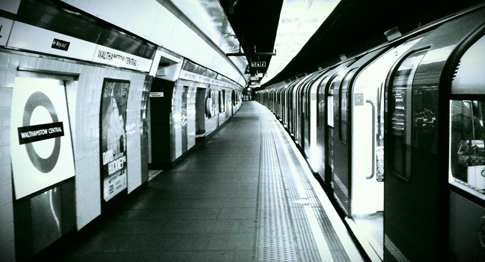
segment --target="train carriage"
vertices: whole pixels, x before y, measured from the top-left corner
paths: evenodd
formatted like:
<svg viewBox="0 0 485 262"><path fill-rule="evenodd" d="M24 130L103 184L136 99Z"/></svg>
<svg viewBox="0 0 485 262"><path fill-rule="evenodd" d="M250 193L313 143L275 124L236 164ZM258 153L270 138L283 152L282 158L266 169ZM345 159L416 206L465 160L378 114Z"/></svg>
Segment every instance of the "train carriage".
<svg viewBox="0 0 485 262"><path fill-rule="evenodd" d="M347 222L370 257L387 261L485 261L485 152L484 148L485 82L483 71L485 63L485 7L481 5L451 15L343 62L309 74L277 89L281 94L281 111L275 110L313 169L321 179L328 194L340 205Z"/></svg>

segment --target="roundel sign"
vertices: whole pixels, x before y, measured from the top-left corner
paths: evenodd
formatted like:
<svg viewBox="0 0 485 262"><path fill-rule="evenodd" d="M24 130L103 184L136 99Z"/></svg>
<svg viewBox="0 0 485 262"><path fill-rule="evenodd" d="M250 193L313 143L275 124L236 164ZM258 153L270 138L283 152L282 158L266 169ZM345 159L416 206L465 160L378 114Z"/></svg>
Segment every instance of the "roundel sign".
<svg viewBox="0 0 485 262"><path fill-rule="evenodd" d="M53 79L22 78L18 77L15 81L12 99L10 140L11 144L11 154L15 193L16 199L24 197L74 176L74 166L70 130L64 86L62 81Z"/></svg>

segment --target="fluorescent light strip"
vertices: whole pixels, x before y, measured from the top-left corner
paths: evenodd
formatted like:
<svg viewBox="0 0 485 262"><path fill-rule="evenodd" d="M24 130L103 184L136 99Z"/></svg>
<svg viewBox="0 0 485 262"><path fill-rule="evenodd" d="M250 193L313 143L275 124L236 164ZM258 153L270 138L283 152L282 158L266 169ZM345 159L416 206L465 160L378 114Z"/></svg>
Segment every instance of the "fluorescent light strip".
<svg viewBox="0 0 485 262"><path fill-rule="evenodd" d="M284 0L280 16L275 43L276 56L272 57L265 77L261 80L261 84L268 82L284 69L288 64L300 51L310 38L327 18L335 8L340 0L318 0L308 1Z"/></svg>

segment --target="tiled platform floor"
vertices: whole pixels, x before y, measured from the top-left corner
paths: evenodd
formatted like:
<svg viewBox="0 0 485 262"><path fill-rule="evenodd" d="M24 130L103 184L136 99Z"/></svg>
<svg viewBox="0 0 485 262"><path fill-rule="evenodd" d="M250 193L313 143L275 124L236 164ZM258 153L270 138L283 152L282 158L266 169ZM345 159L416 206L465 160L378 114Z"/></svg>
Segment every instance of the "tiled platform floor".
<svg viewBox="0 0 485 262"><path fill-rule="evenodd" d="M338 232L343 226L335 227L335 210L325 210L313 189L305 170L273 115L266 108L255 102L245 102L239 112L214 134L203 141L186 159L173 169L164 171L150 181L147 188L143 189L123 208L111 215L105 216L74 242L72 247L56 252L50 259L65 261L199 261L232 261L236 262L255 261L359 261L363 260L346 232Z"/></svg>

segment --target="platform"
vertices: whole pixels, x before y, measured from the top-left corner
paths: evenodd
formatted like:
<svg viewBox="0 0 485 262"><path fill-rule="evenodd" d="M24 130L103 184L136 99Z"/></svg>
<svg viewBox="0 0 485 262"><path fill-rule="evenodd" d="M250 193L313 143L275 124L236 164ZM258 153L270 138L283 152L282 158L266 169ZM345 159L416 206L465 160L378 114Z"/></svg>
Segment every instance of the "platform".
<svg viewBox="0 0 485 262"><path fill-rule="evenodd" d="M148 182L148 186L137 193L127 205L112 215L105 215L86 230L76 233L82 236L72 243L73 247L55 253L55 260L72 261L212 261L238 261L364 261L346 228L291 140L270 111L256 102L245 102L240 110L220 130L208 137L199 145L177 167L162 172Z"/></svg>

